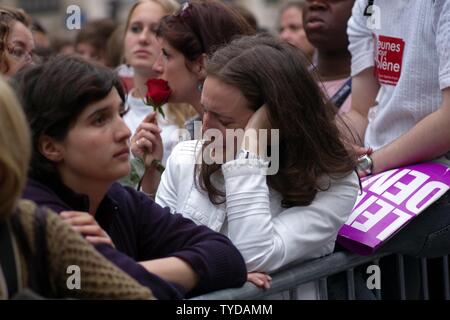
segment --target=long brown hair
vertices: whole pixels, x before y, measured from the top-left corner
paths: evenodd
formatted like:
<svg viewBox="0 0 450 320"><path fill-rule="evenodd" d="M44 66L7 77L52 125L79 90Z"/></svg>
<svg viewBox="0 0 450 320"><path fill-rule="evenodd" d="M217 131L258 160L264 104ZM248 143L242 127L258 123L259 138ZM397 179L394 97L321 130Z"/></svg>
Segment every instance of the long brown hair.
<svg viewBox="0 0 450 320"><path fill-rule="evenodd" d="M179 4L174 0L139 0L133 4L128 13L125 26L125 33L128 28L133 14L135 9L140 5L143 3L148 2L153 2L161 6L165 14L170 14L174 12L179 8Z"/></svg>
<svg viewBox="0 0 450 320"><path fill-rule="evenodd" d="M294 47L268 35L259 35L242 38L219 50L210 58L207 68L208 76L214 77L227 84L239 89L249 102L252 109L256 110L265 104L268 108L269 118L272 128L280 130L280 161L279 170L276 175L267 177L268 185L282 195L283 199L282 205L286 207L297 206L307 206L313 201L318 191L329 188L330 179L326 179L326 184L323 178L341 178L349 174L356 166L356 157L350 154L341 139L341 135L335 122L336 111L326 100L320 88L308 68L308 59ZM211 175L221 168L217 165L207 165L203 163L195 173L201 188L207 192L211 201L216 204L224 202L224 194L212 185Z"/></svg>
<svg viewBox="0 0 450 320"><path fill-rule="evenodd" d="M179 12L163 17L156 29L157 37L163 38L174 48L185 56L186 60L186 67L191 70L190 62L194 61L203 54L210 54L223 45L230 42L234 38L241 35L253 35L256 31L238 12L222 2L215 0L191 0ZM169 104L169 117L172 117L180 128L184 128L184 121L189 118L193 117L197 113L192 106L185 104Z"/></svg>
<svg viewBox="0 0 450 320"><path fill-rule="evenodd" d="M175 14L164 17L161 21L156 31L156 35L163 38L174 48L185 56L187 60L193 61L203 54L210 54L223 45L229 42L235 37L241 35L253 35L256 31L239 13L227 5L216 0L193 0L188 2L182 10Z"/></svg>

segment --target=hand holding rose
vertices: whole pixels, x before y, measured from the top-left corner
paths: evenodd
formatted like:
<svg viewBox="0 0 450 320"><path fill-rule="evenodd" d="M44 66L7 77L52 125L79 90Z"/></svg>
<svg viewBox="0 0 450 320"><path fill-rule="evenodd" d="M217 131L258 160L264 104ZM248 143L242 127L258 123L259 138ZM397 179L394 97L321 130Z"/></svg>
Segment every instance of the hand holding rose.
<svg viewBox="0 0 450 320"><path fill-rule="evenodd" d="M146 104L153 107L155 112L159 113L165 119L165 114L162 108L163 105L167 103L169 98L171 94L171 90L169 86L167 81L160 79L151 79L146 82L147 89L146 100Z"/></svg>

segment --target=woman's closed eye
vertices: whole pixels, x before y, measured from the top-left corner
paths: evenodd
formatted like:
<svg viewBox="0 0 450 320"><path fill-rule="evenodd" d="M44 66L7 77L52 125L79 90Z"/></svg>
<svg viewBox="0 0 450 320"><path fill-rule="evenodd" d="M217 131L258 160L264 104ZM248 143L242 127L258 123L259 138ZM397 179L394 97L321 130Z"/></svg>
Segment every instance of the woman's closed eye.
<svg viewBox="0 0 450 320"><path fill-rule="evenodd" d="M220 120L219 121L219 122L222 126L227 127L231 126L233 123L233 122L226 121Z"/></svg>
<svg viewBox="0 0 450 320"><path fill-rule="evenodd" d="M165 59L169 59L171 56L167 51L166 49L162 49L161 52L162 50L162 54Z"/></svg>

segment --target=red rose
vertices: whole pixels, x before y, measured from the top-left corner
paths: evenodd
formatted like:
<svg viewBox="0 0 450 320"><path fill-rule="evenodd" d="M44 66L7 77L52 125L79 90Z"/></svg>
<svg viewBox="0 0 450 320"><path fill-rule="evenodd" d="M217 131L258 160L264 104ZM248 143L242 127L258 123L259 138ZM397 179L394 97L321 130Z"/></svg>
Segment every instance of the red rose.
<svg viewBox="0 0 450 320"><path fill-rule="evenodd" d="M165 117L164 113L162 109L162 106L167 103L169 98L171 94L171 90L169 86L167 81L160 79L151 79L146 82L147 90L146 101L147 105L150 105L154 107L155 112L159 112L163 117Z"/></svg>

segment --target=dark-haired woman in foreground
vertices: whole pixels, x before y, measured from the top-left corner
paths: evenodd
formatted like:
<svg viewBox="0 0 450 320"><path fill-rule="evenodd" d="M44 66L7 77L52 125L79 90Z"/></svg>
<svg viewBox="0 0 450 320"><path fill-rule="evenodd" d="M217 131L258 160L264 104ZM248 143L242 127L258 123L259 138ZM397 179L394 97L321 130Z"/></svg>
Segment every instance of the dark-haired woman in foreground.
<svg viewBox="0 0 450 320"><path fill-rule="evenodd" d="M78 233L74 231L55 214L43 208L39 209L33 202L19 199L25 185L31 152L31 136L21 106L9 85L0 76L0 300L18 298L28 299L32 297L59 298L66 297L88 299L153 299L151 292L121 271L102 256ZM72 276L68 271L71 266L78 266L82 271L79 290L70 290L67 284Z"/></svg>
<svg viewBox="0 0 450 320"><path fill-rule="evenodd" d="M78 58L61 56L41 65L30 68L16 76L17 91L22 99L33 137L33 151L30 172L30 179L24 196L41 205L45 205L59 213L65 211L61 216L116 264L139 280L145 279L147 271L178 287L181 297L184 292L199 293L244 284L246 277L246 270L241 255L226 237L205 227L200 227L179 215L172 215L152 201L149 197L130 188L123 187L114 182L129 173L129 141L131 133L122 118L126 111L124 107L124 93L119 79L110 70L92 65ZM157 297L168 297L164 293L159 296L157 289L149 285ZM108 244L113 243L118 252ZM160 142L160 135L153 138ZM136 264L128 256L141 264Z"/></svg>

